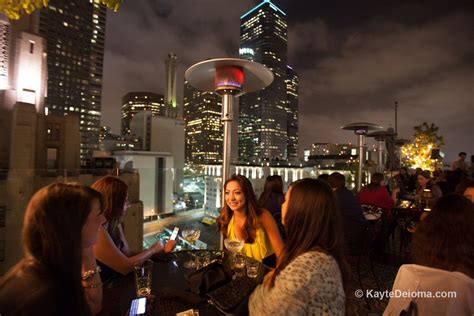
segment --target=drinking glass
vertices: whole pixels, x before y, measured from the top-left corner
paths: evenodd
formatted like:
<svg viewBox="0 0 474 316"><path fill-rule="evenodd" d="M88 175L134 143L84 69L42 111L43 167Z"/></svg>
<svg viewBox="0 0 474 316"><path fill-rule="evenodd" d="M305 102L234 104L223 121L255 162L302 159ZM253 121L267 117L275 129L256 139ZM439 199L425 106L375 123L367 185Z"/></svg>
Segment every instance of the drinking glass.
<svg viewBox="0 0 474 316"><path fill-rule="evenodd" d="M186 229L182 230L182 237L187 241L193 246L198 239L199 239L201 231L198 229L192 228L188 228L190 229ZM194 257L193 259L186 262L185 261L184 267L190 269L196 268L196 263ZM192 255L194 256L193 252Z"/></svg>
<svg viewBox="0 0 474 316"><path fill-rule="evenodd" d="M247 257L246 262L246 272L248 277L251 278L256 278L258 275L259 268L261 263L251 258Z"/></svg>
<svg viewBox="0 0 474 316"><path fill-rule="evenodd" d="M230 263L231 261L231 267L234 267L234 260L235 254L241 251L244 246L244 241L239 239L232 239L226 238L224 241L225 248L231 253L231 258Z"/></svg>
<svg viewBox="0 0 474 316"><path fill-rule="evenodd" d="M134 267L135 277L136 291L137 297L143 297L151 294L151 290L152 277L153 265L153 260L145 260L142 264Z"/></svg>

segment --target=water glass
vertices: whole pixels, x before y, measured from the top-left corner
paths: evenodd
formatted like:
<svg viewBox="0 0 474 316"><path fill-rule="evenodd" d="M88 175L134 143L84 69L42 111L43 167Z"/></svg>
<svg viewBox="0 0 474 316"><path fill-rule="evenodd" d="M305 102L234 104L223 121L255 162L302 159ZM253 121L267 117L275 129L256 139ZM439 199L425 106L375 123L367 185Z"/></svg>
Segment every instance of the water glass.
<svg viewBox="0 0 474 316"><path fill-rule="evenodd" d="M143 297L151 294L151 290L152 277L153 265L153 260L145 260L142 264L134 267L135 277L136 291L137 297Z"/></svg>
<svg viewBox="0 0 474 316"><path fill-rule="evenodd" d="M259 270L260 266L260 262L257 261L251 258L247 258L246 263L246 272L248 277L251 278L256 278L258 275Z"/></svg>
<svg viewBox="0 0 474 316"><path fill-rule="evenodd" d="M211 260L211 256L209 252L207 251L203 251L199 252L196 252L195 257L196 270L204 267L210 264Z"/></svg>
<svg viewBox="0 0 474 316"><path fill-rule="evenodd" d="M237 252L234 257L233 266L236 270L242 270L245 268L246 260L246 255L240 252Z"/></svg>

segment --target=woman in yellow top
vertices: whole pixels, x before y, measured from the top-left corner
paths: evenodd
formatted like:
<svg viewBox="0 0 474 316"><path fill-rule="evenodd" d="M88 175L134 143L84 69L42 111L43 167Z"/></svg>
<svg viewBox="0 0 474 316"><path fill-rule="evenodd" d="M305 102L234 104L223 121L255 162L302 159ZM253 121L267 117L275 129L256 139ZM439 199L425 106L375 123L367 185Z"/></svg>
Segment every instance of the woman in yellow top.
<svg viewBox="0 0 474 316"><path fill-rule="evenodd" d="M217 220L219 228L225 238L245 240L244 251L247 256L259 261L274 253L278 257L283 247L283 243L276 223L269 211L258 206L252 186L249 180L245 176L233 174L224 184L225 198L225 203Z"/></svg>

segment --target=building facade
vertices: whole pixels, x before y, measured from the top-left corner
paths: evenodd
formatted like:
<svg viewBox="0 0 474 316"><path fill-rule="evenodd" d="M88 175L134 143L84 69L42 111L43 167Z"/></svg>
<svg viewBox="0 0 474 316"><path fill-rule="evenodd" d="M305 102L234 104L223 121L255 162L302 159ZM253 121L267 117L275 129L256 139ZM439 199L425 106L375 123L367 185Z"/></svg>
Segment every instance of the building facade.
<svg viewBox="0 0 474 316"><path fill-rule="evenodd" d="M287 27L286 14L269 0L265 0L241 17L241 29L239 54L241 58L258 62L269 68L274 74L274 82L263 90L245 95L240 98L239 121L239 159L243 161L258 162L264 160L288 160L288 123L287 78Z"/></svg>
<svg viewBox="0 0 474 316"><path fill-rule="evenodd" d="M296 161L298 158L298 148L299 150L298 141L299 137L298 128L298 115L299 117L298 108L298 90L299 78L297 74L291 66L287 66L287 77L285 81L287 89L287 157L289 161Z"/></svg>
<svg viewBox="0 0 474 316"><path fill-rule="evenodd" d="M177 92L177 70L178 60L177 56L173 53L169 53L167 58L165 61L165 70L166 74L165 83L165 98L166 116L176 118L178 115Z"/></svg>
<svg viewBox="0 0 474 316"><path fill-rule="evenodd" d="M186 81L184 88L184 101L183 114L186 126L185 131L185 159L187 164L203 164L222 163L223 126L221 120L222 101L220 97L212 92L205 92L197 90Z"/></svg>
<svg viewBox="0 0 474 316"><path fill-rule="evenodd" d="M122 99L122 135L130 135L131 129L130 125L133 118L136 113L143 111L150 111L153 116L165 116L166 112L164 101L164 95L150 92L128 92Z"/></svg>
<svg viewBox="0 0 474 316"><path fill-rule="evenodd" d="M48 83L46 103L46 110L51 115L64 116L75 112L80 118L81 146L80 150L81 160L92 156L94 150L98 148L101 111L101 99L106 17L106 8L96 0L87 1L79 0L64 1L60 0L50 0L47 8L38 10L39 18L34 23L34 30L46 40Z"/></svg>

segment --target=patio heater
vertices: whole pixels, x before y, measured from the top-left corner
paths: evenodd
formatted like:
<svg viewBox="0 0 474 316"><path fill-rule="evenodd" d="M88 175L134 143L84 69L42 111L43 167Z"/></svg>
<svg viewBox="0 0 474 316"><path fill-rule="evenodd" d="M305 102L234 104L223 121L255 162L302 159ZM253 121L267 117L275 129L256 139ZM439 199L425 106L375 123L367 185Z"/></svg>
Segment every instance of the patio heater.
<svg viewBox="0 0 474 316"><path fill-rule="evenodd" d="M222 114L221 118L224 128L223 150L222 173L222 186L229 177L230 169L231 141L231 137L233 114L233 107L235 98L243 94L260 90L268 86L273 82L274 76L272 72L260 63L234 58L217 58L203 61L195 64L186 70L185 75L186 80L193 86L198 89L204 91L213 91L222 97ZM223 191L222 189L221 200L221 206L225 204ZM221 239L221 249L222 247L222 237Z"/></svg>
<svg viewBox="0 0 474 316"><path fill-rule="evenodd" d="M341 129L354 131L355 134L358 135L359 159L359 163L357 177L357 191L360 191L362 182L362 173L364 153L364 136L367 135L368 131L373 130L379 130L384 127L371 123L365 122L357 122L342 126Z"/></svg>
<svg viewBox="0 0 474 316"><path fill-rule="evenodd" d="M391 132L390 129L386 131L385 130L372 132L366 135L368 137L372 137L377 141L378 145L377 150L378 158L378 162L377 171L381 173L383 173L385 168L384 167L383 161L384 151L384 143L387 139L387 137L398 135L394 132Z"/></svg>

